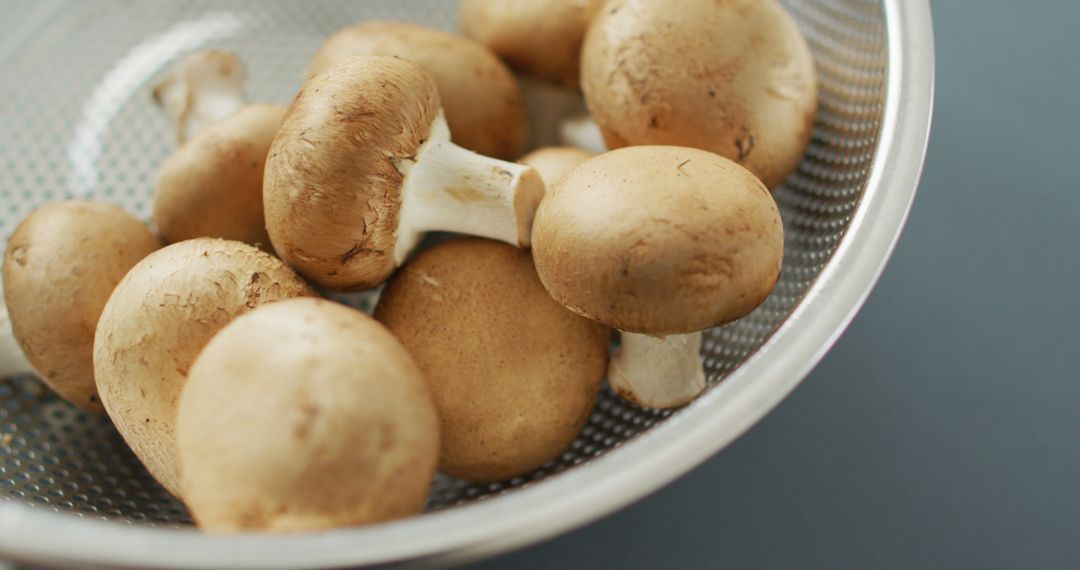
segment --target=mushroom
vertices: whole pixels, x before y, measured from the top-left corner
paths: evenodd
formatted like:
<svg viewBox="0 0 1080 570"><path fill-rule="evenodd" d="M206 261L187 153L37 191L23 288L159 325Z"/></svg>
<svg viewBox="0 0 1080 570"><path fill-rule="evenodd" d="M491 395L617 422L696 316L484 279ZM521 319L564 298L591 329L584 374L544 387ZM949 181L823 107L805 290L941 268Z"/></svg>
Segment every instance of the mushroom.
<svg viewBox="0 0 1080 570"><path fill-rule="evenodd" d="M717 3L697 0L611 0L590 24L582 52L582 85L588 106L610 149L634 145L678 145L705 149L736 161L759 177L770 188L776 188L797 166L810 139L817 103L817 89L813 58L797 26L776 0L731 0Z"/></svg>
<svg viewBox="0 0 1080 570"><path fill-rule="evenodd" d="M536 169L546 186L551 187L566 174L581 164L593 157L593 153L574 147L546 147L535 150L518 161Z"/></svg>
<svg viewBox="0 0 1080 570"><path fill-rule="evenodd" d="M93 377L92 351L95 328L107 299L117 284L132 266L159 247L158 241L145 224L115 205L77 200L70 200L48 204L37 209L21 222L6 244L3 267L3 289L6 311L0 306L3 334L0 341L3 376L36 374L59 395L77 406L92 412L103 412Z"/></svg>
<svg viewBox="0 0 1080 570"><path fill-rule="evenodd" d="M171 243L199 237L218 237L269 247L270 241L265 228L262 200L263 175L267 153L285 112L285 106L255 103L245 107L228 117L210 125L169 157L162 167L154 196L154 220L164 239Z"/></svg>
<svg viewBox="0 0 1080 570"><path fill-rule="evenodd" d="M299 532L378 522L416 514L424 508L435 473L439 447L438 417L423 377L401 344L383 326L359 311L321 299L293 299L261 307L232 321L208 343L193 364L176 415L183 498L199 527L212 532L250 531Z"/></svg>
<svg viewBox="0 0 1080 570"><path fill-rule="evenodd" d="M183 143L192 138L207 125L235 112L247 103L245 91L246 72L240 60L235 54L217 51L200 51L192 54L173 65L162 80L154 88L153 97L171 119L176 128L178 141Z"/></svg>
<svg viewBox="0 0 1080 570"><path fill-rule="evenodd" d="M559 121L558 126L560 143L582 149L594 154L600 154L609 150L604 139L603 134L596 123L587 112L583 112L566 116Z"/></svg>
<svg viewBox="0 0 1080 570"><path fill-rule="evenodd" d="M530 124L530 138L528 148L535 148L558 145L574 146L597 153L606 151L602 135L590 118L583 98L579 91L572 91L523 75L519 80Z"/></svg>
<svg viewBox="0 0 1080 570"><path fill-rule="evenodd" d="M178 493L175 435L176 407L192 361L211 337L237 316L266 303L294 297L315 295L303 280L276 258L252 246L234 241L204 238L177 243L154 252L133 267L113 291L98 322L94 343L94 370L101 401L120 434L151 473L169 492Z"/></svg>
<svg viewBox="0 0 1080 570"><path fill-rule="evenodd" d="M520 82L530 120L532 133L531 148L559 144L577 146L593 152L605 152L602 137L588 117L579 89L580 50L589 21L602 5L604 0L516 0L512 2L497 0L466 0L460 5L459 25L464 33L489 48L522 75Z"/></svg>
<svg viewBox="0 0 1080 570"><path fill-rule="evenodd" d="M440 468L449 475L475 481L498 481L525 474L558 456L570 445L586 422L603 381L608 352L609 333L605 327L567 311L547 294L538 278L529 253L501 243L473 238L459 238L436 246L417 255L389 280L374 314L408 349L431 388L441 422Z"/></svg>
<svg viewBox="0 0 1080 570"><path fill-rule="evenodd" d="M783 229L777 206L767 188L747 170L729 160L706 151L687 148L641 146L616 150L589 160L561 179L541 204L534 224L533 249L538 274L548 292L559 302L575 312L622 331L622 345L610 363L608 379L614 390L627 400L644 406L666 408L686 404L704 390L704 375L699 358L700 330L745 316L765 300L779 277L783 253Z"/></svg>
<svg viewBox="0 0 1080 570"><path fill-rule="evenodd" d="M175 123L182 145L163 164L155 190L153 218L167 244L200 237L218 237L269 247L269 238L265 229L262 201L263 174L267 153L285 112L285 106L270 104L247 104L243 89L245 75L239 59L234 54L210 51L195 53L176 65L154 91L155 97Z"/></svg>
<svg viewBox="0 0 1080 570"><path fill-rule="evenodd" d="M590 20L603 4L603 0L516 0L510 3L503 0L463 0L459 10L459 25L465 35L488 47L517 71L576 90L579 85L580 54L584 36Z"/></svg>
<svg viewBox="0 0 1080 570"><path fill-rule="evenodd" d="M15 376L38 375L20 346L13 330L7 308L0 302L0 378L6 378ZM92 398L96 401L96 387Z"/></svg>
<svg viewBox="0 0 1080 570"><path fill-rule="evenodd" d="M357 55L379 55L400 57L414 63L431 75L437 87L455 143L481 154L509 160L517 158L525 146L528 130L528 122L521 93L512 73L495 55L475 41L439 30L410 23L383 21L369 21L340 30L326 41L309 63L309 73L314 76L329 67Z"/></svg>
<svg viewBox="0 0 1080 570"><path fill-rule="evenodd" d="M358 56L316 74L304 84L290 108L269 153L265 177L264 200L268 231L278 255L318 285L334 290L360 290L380 284L403 261L426 231L444 231L471 234L528 247L534 211L544 192L544 184L533 168L482 156L452 144L435 83L422 69L404 60L385 56Z"/></svg>

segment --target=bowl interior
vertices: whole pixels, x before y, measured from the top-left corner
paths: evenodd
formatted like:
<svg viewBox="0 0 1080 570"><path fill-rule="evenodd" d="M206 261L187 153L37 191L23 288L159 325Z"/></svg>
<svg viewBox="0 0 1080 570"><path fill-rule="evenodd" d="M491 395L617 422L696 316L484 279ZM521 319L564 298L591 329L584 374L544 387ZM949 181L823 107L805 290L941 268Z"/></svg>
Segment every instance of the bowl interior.
<svg viewBox="0 0 1080 570"><path fill-rule="evenodd" d="M169 123L150 99L151 85L166 66L193 50L209 46L238 52L249 69L251 99L287 103L304 77L306 63L325 37L340 27L365 19L400 19L453 30L457 3L440 0L392 0L297 2L281 0L161 2L98 0L84 2L0 3L6 16L0 24L0 236L8 236L23 217L42 203L70 197L88 197L117 203L149 221L151 195L157 170L176 144ZM791 0L784 2L798 22L814 51L819 72L821 103L811 145L799 169L776 194L785 221L786 253L782 277L770 299L750 317L706 333L701 352L710 384L718 384L769 339L808 290L845 235L867 183L882 122L888 61L883 6L876 0ZM0 498L75 515L147 525L182 526L191 522L182 505L153 482L105 418L86 414L58 399L33 378L0 379ZM649 430L662 428L671 414L630 406L605 390L581 435L560 457L527 476L495 484L472 484L440 476L431 497L428 510L437 511L534 484L613 450ZM364 297L347 299L363 307Z"/></svg>

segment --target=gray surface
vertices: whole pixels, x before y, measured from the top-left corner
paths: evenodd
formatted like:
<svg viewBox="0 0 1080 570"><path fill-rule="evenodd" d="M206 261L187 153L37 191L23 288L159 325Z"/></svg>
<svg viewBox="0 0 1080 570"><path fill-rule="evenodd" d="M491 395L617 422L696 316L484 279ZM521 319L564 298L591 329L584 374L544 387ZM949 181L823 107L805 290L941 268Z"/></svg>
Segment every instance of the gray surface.
<svg viewBox="0 0 1080 570"><path fill-rule="evenodd" d="M906 233L875 294L833 351L791 397L747 435L685 478L638 504L581 531L477 566L482 569L580 567L677 568L1053 568L1080 567L1080 334L1080 253L1080 112L1080 77L1076 64L1080 4L1071 1L941 0L934 2L938 55L938 100L926 174Z"/></svg>

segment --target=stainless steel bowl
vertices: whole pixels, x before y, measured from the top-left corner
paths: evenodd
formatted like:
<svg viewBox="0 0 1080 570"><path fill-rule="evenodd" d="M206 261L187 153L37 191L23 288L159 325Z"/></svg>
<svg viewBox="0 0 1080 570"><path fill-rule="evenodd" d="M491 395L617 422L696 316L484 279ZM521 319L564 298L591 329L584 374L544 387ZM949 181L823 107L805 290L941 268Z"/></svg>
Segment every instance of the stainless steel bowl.
<svg viewBox="0 0 1080 570"><path fill-rule="evenodd" d="M583 525L653 491L706 459L760 419L796 386L831 345L871 290L900 232L917 186L929 130L933 85L933 39L927 0L786 0L817 57L822 99L811 146L800 168L776 194L785 219L787 253L781 281L769 301L750 317L708 333L701 349L711 387L696 403L670 414L632 407L605 392L581 436L564 455L528 476L493 485L476 485L440 477L425 516L391 524L298 536L206 537L193 529L183 507L148 476L105 419L86 415L58 400L33 379L0 380L0 557L70 566L291 568L349 566L407 561L450 563L511 549ZM330 31L366 18L395 18L452 28L457 3L441 0L159 2L123 0L76 1L0 2L0 235L7 236L30 209L53 199L88 196L116 202L148 218L150 193L157 168L175 144L167 122L150 101L148 84L169 64L194 49L211 46L239 51L249 68L255 100L286 102L300 82L306 61Z"/></svg>

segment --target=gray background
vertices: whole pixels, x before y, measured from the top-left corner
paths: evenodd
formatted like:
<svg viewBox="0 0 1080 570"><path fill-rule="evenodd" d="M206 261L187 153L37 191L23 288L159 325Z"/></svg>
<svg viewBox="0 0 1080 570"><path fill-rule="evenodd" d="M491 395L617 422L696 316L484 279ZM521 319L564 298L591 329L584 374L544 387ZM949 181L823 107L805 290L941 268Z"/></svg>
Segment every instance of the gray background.
<svg viewBox="0 0 1080 570"><path fill-rule="evenodd" d="M938 59L935 121L924 178L905 234L875 293L836 347L791 397L746 435L698 469L662 491L605 520L545 544L478 565L479 569L582 568L1076 568L1080 567L1080 307L1080 110L1080 5L1074 1L942 0L933 2Z"/></svg>

